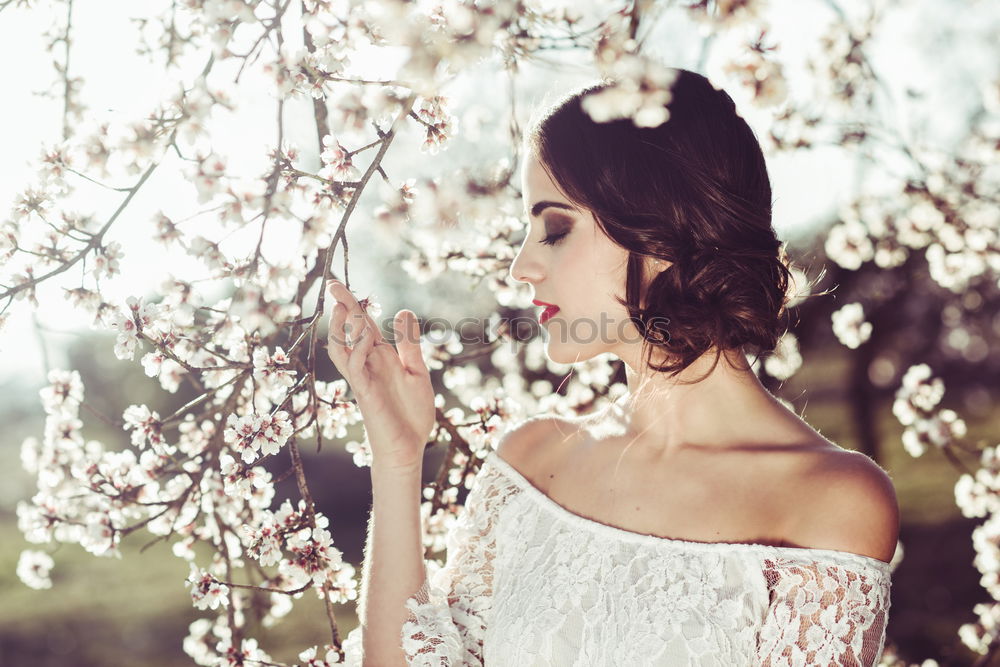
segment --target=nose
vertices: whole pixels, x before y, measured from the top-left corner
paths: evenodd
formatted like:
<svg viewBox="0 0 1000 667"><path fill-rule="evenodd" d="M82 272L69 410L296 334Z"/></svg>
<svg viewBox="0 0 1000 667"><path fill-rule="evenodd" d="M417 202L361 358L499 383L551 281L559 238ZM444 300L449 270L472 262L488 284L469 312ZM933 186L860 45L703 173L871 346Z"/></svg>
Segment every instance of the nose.
<svg viewBox="0 0 1000 667"><path fill-rule="evenodd" d="M526 282L530 284L536 284L542 277L542 268L537 260L533 257L531 252L527 248L528 244L527 239L525 239L511 264L509 271L510 276L513 280L521 282Z"/></svg>

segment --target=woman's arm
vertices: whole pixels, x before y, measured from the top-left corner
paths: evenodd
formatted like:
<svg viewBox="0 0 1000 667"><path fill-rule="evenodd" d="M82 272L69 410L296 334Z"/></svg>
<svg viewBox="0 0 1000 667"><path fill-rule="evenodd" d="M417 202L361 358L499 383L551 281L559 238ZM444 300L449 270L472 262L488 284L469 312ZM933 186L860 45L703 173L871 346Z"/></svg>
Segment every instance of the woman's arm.
<svg viewBox="0 0 1000 667"><path fill-rule="evenodd" d="M393 467L373 462L371 472L373 499L364 558L359 606L359 616L363 639L364 665L390 666L408 665L401 643L401 629L408 614L405 602L420 589L426 577L421 536L420 508L421 500L421 467Z"/></svg>

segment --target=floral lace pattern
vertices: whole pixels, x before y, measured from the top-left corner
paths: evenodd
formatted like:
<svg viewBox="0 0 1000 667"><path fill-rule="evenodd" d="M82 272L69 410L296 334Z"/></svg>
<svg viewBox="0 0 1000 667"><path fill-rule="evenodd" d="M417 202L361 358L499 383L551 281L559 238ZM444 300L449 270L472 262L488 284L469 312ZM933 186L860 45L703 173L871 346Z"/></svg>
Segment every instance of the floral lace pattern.
<svg viewBox="0 0 1000 667"><path fill-rule="evenodd" d="M817 665L877 666L883 648L890 601L891 570L887 562L842 551L760 545L692 542L630 532L576 515L543 494L493 451L486 458L447 541L447 561L440 570L428 563L428 578L407 604L409 613L400 636L408 664L432 667L471 665L611 666L624 664L663 665L802 667ZM348 665L360 665L360 632L355 629L344 643Z"/></svg>

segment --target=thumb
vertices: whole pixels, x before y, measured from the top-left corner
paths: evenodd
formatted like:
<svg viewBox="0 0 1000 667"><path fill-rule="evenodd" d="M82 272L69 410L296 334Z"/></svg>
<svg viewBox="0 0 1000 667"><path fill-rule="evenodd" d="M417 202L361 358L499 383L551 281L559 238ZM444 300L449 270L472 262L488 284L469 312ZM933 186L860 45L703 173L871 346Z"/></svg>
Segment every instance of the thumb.
<svg viewBox="0 0 1000 667"><path fill-rule="evenodd" d="M420 343L420 327L418 318L412 311L405 309L397 312L393 323L397 352L404 367L411 373L428 372L422 354Z"/></svg>

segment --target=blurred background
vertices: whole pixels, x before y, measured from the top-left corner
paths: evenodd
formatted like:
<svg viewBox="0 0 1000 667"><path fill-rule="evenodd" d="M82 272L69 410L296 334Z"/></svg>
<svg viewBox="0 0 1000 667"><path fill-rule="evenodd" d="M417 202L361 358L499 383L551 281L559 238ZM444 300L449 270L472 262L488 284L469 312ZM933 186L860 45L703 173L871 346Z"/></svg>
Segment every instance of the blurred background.
<svg viewBox="0 0 1000 667"><path fill-rule="evenodd" d="M983 448L1000 439L1000 320L996 275L950 291L939 286L921 252L888 269L867 257L849 269L830 256L830 231L843 223L858 198L899 197L898 182L920 183L901 154L906 146L934 147L946 164L982 118L999 111L983 107L1000 78L1000 4L938 0L888 3L774 0L763 9L780 52L790 96L808 87L809 64L843 57L821 39L830 21L848 15L858 22L877 9L880 29L865 40L867 64L878 70L877 110L900 135L896 153L858 151L844 133L795 151L767 151L774 195L774 224L792 259L831 294L808 299L799 307L794 346L763 376L769 387L829 440L872 456L894 480L902 512L899 563L894 575L888 639L909 663L932 659L940 665L972 665L977 656L959 641L958 628L974 621L973 604L992 601L973 563L972 531L982 520L963 516L953 489L963 471L979 467L974 454L962 460L937 449L916 457L903 446L903 426L892 412L895 393L908 367L927 362L947 388L941 407L954 410L968 427L964 442ZM122 545L123 560L93 557L77 545L44 545L55 561L51 590L32 590L14 574L20 552L30 546L17 529L16 504L33 496L35 480L21 468L21 443L28 437L41 438L45 417L38 394L50 369L77 369L87 390L83 434L112 448L128 446L128 435L106 422L130 404L144 404L167 415L196 396L188 385L169 395L136 364L116 359L113 336L90 328L90 317L63 300L60 289L75 284L69 277L38 287L39 308L16 302L0 335L0 470L0 665L160 666L191 665L181 646L191 621L212 615L192 608L184 583L188 565L149 535L133 534ZM34 179L29 162L62 132L62 102L49 92L58 81L47 45L64 15L65 3L0 3L0 83L5 94L0 127L0 212ZM73 5L73 71L86 80L79 92L87 107L122 118L141 113L163 94L156 66L135 55L136 22L147 10L127 1L78 2ZM378 296L386 314L410 307L422 318L487 317L498 308L494 294L483 285L462 284L446 272L425 283L412 282L398 265L409 250L390 225L369 224L380 201L368 196L348 232L353 247L351 282ZM421 134L410 129L390 151L394 172L440 182L508 156L506 115L485 100L506 84L496 63L486 62L457 76L448 91L461 129L443 154L431 161L416 150ZM359 570L371 493L367 468L357 466L340 443L326 443L320 452L305 446L302 453L316 507L330 518L335 544ZM184 188L183 175L165 173L149 186L112 237L128 249L120 276L101 285L108 299L151 293L166 276L192 270L193 259L164 253L152 243L150 219ZM649 37L650 49L670 64L700 71L725 87L763 141L775 110L756 107L747 91L727 83L727 74L708 46L717 36L703 33L671 2ZM249 174L260 172L274 139L265 84L249 77L240 85L241 116L212 130L232 153L231 167ZM570 54L554 54L551 59L524 65L517 81L518 113L524 123L534 108L595 77L596 71ZM285 621L255 635L276 659L292 661L300 649L322 642L329 632L322 606L310 591ZM854 300L878 305L865 311L874 336L858 349L848 348L831 330L831 313ZM290 105L289 135L309 155L311 101ZM337 607L342 638L357 624L353 604ZM543 367L531 379L559 384L561 368ZM296 496L293 480L280 482L274 505ZM428 481L435 476L442 452L431 450L425 472ZM330 380L338 374L322 354L317 377ZM382 63L361 58L363 71L376 77ZM472 237L460 227L446 231L457 244ZM485 357L477 363L484 378L497 373ZM343 441L362 439L360 425ZM277 236L266 243L279 249L284 241ZM611 382L625 382L620 367Z"/></svg>

